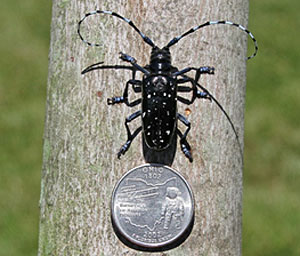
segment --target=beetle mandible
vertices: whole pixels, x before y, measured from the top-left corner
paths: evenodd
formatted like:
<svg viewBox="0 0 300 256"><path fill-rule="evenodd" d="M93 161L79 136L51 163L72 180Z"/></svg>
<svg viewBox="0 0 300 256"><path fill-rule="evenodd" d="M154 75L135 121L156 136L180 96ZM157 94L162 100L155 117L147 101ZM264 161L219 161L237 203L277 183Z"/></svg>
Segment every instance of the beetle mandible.
<svg viewBox="0 0 300 256"><path fill-rule="evenodd" d="M241 147L238 134L228 114L212 94L205 88L199 84L199 79L202 74L214 74L215 68L210 66L196 67L189 67L179 70L171 64L171 56L169 48L186 36L204 27L212 25L228 25L236 27L249 35L253 42L255 47L255 52L246 59L250 59L256 56L258 49L257 41L251 32L241 25L230 21L208 21L192 28L181 35L173 38L167 45L162 48L157 47L150 38L143 34L135 25L132 21L112 11L95 10L86 14L78 23L78 33L81 40L89 46L101 46L96 43L91 43L82 36L80 29L82 23L88 16L99 14L105 14L114 16L126 22L140 35L144 42L152 47L150 60L150 64L143 67L139 65L134 58L120 51L120 59L131 65L106 65L102 62L96 63L89 66L82 71L82 74L95 70L106 69L126 69L132 71L132 78L127 82L122 96L109 98L106 102L110 105L125 103L128 107L133 107L141 104L141 109L127 117L125 121L125 125L127 132L127 141L121 148L117 154L119 158L126 153L135 137L142 131L144 154L146 161L151 162L158 162L171 165L175 154L177 135L180 139L181 150L191 163L193 159L191 152L191 148L187 140L187 136L191 126L190 123L184 116L177 112L177 101L189 105L193 103L197 98L207 99L215 102L220 109L225 115L233 130L241 152ZM131 132L128 124L140 116L143 124L133 132ZM129 103L128 91L130 86L135 93L141 93L142 97ZM167 160L162 160L158 157L162 152L171 152L171 157ZM191 99L180 96L180 92L188 92L192 93ZM180 131L177 124L178 119L186 128L185 132ZM142 80L136 79L136 71L142 72L143 76ZM186 74L191 71L195 71L195 77L192 78ZM145 154L145 152L150 152L150 154Z"/></svg>

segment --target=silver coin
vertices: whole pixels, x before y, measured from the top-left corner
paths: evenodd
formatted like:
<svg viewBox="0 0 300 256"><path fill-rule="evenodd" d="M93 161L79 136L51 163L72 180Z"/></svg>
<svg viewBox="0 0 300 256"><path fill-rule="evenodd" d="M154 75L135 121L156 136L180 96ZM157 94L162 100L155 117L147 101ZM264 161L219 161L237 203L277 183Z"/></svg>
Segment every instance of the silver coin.
<svg viewBox="0 0 300 256"><path fill-rule="evenodd" d="M161 251L173 248L182 243L188 236L192 230L194 219L194 201L192 191L186 180L177 172L169 167L156 164L147 164L133 169L126 173L115 186L112 197L111 214L112 222L115 232L122 242L135 249L147 251Z"/></svg>

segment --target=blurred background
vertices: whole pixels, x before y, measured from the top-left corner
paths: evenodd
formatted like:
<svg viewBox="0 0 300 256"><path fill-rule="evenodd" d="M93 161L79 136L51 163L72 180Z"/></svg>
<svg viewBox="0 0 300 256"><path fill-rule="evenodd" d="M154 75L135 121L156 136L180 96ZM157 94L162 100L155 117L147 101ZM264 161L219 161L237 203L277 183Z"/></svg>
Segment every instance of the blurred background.
<svg viewBox="0 0 300 256"><path fill-rule="evenodd" d="M300 118L299 114L300 104L300 78L299 73L300 55L299 16L300 4L299 0L250 0L250 10L249 29L253 32L259 43L260 51L255 59L248 62L248 68L245 129L244 207L243 214L243 256L265 256L300 255L300 129ZM48 61L48 50L50 38L51 1L22 0L4 0L1 5L0 14L0 143L0 256L37 255L38 237L40 183L42 160L42 142L44 123Z"/></svg>

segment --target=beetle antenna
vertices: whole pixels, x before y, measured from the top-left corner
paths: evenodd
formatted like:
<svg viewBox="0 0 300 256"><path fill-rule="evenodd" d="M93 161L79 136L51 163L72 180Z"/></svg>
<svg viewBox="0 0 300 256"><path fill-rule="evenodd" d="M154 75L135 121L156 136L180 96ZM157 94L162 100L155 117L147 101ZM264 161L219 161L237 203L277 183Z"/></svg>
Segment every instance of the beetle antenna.
<svg viewBox="0 0 300 256"><path fill-rule="evenodd" d="M251 56L247 57L248 60L255 57L257 55L258 49L258 45L256 40L252 33L243 26L239 24L231 22L232 21L208 21L191 29L179 36L175 37L168 43L166 47L170 47L175 44L184 37L204 27L211 25L216 25L221 24L234 26L240 29L249 35L252 40L254 44L255 49L253 54Z"/></svg>
<svg viewBox="0 0 300 256"><path fill-rule="evenodd" d="M78 25L78 29L77 31L81 40L85 43L90 46L101 46L101 44L96 43L92 43L88 41L82 36L80 31L80 27L83 21L88 17L92 15L101 14L108 14L116 17L126 22L141 36L144 41L145 42L152 47L155 47L155 45L151 39L143 34L135 25L131 20L124 17L114 12L109 11L95 10L95 11L87 13L79 22Z"/></svg>

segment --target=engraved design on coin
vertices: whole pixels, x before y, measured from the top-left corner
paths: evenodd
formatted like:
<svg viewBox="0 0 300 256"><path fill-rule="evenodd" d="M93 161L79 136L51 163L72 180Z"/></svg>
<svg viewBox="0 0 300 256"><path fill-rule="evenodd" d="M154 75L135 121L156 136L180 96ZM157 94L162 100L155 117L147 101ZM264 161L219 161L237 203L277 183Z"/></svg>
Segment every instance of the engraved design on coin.
<svg viewBox="0 0 300 256"><path fill-rule="evenodd" d="M148 164L133 169L125 174L120 180L113 191L112 202L112 223L117 236L127 245L135 249L151 251L160 251L173 248L183 242L187 237L191 231L193 225L194 215L194 204L192 192L185 179L176 171L166 166L154 164Z"/></svg>

